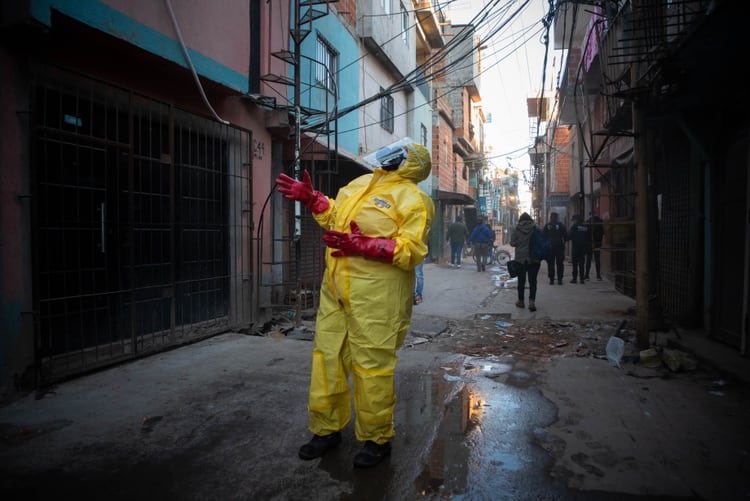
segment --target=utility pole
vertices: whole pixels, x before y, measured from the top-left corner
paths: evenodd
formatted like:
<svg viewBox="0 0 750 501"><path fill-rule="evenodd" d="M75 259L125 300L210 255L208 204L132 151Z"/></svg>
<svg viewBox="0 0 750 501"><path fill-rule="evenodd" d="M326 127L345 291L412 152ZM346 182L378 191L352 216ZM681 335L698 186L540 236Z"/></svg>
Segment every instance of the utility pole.
<svg viewBox="0 0 750 501"><path fill-rule="evenodd" d="M301 161L301 128L300 124L301 118L300 97L301 77L300 73L301 69L301 43L304 38L302 31L300 18L301 14L301 0L293 0L295 8L293 34L292 38L294 41L294 51L293 55L294 61L294 102L295 128L295 144L294 177L298 180L302 180ZM294 201L295 221L294 237L297 245L299 246L302 233L302 207L299 201ZM299 259L299 251L297 255Z"/></svg>
<svg viewBox="0 0 750 501"><path fill-rule="evenodd" d="M301 109L300 105L301 69L301 44L306 35L303 31L301 25L301 0L293 0L295 9L293 30L294 50L293 56L294 60L294 100L295 132L295 144L294 177L298 180L302 180L301 156ZM302 203L298 200L294 201L294 240L296 272L297 280L296 298L295 325L299 327L301 320L301 297L302 285L300 277L302 246Z"/></svg>
<svg viewBox="0 0 750 501"><path fill-rule="evenodd" d="M645 107L648 102L648 91L634 95L632 106L632 114L634 143L635 209L635 233L636 303L636 338L638 347L642 349L648 348L650 344L649 328L650 322L650 313L649 248L649 183ZM638 0L633 0L633 25L636 38L646 39L646 20L642 18L643 11ZM636 57L631 66L631 81L635 86L639 86L640 76L640 60Z"/></svg>

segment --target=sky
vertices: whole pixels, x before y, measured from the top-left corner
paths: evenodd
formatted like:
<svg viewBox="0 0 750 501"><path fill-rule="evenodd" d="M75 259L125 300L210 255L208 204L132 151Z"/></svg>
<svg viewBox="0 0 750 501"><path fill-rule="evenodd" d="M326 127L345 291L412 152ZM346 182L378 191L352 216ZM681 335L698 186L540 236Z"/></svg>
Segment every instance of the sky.
<svg viewBox="0 0 750 501"><path fill-rule="evenodd" d="M550 50L546 49L544 42L545 29L542 22L549 8L549 0L433 0L433 7L443 9L452 25L473 23L483 40L482 64L483 70L479 82L483 109L486 117L491 117L491 123L486 124L485 141L490 149L489 155L491 166L504 169L510 165L518 171L520 176L529 169L528 147L533 143L532 126L536 126L536 119L529 120L526 99L540 94L543 84L545 97L554 94L559 70L552 66L560 57L553 48L552 32L548 33ZM477 15L485 5L489 6L487 17L476 19ZM546 51L548 71L544 72Z"/></svg>

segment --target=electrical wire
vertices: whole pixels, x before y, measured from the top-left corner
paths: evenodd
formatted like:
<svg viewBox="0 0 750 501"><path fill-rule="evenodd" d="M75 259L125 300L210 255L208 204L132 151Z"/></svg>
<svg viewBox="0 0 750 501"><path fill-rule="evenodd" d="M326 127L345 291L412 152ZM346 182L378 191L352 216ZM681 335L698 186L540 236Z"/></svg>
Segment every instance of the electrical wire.
<svg viewBox="0 0 750 501"><path fill-rule="evenodd" d="M483 43L488 42L499 33L527 7L531 0L525 0L505 21L502 17L509 12L514 2L510 2L496 9L502 0L495 0L482 7L465 28L456 33L446 45L443 50L439 51L400 80L382 91L346 108L327 113L322 123L330 122L387 96L407 88L448 76L451 72L464 70L466 64L472 64L473 58L469 57L476 48L473 44L458 55L454 54L464 42L478 32L487 29L490 33L481 39ZM523 47L531 38L525 39L518 45L516 39L510 38L511 42L486 57L495 56L500 51L510 47L511 51L481 71L479 75L472 75L472 79L489 70ZM460 82L452 86L442 86L443 92L436 99L464 86L466 82ZM428 76L429 71L450 56L452 62ZM364 55L350 63L338 68L337 75L353 64L363 60L368 55ZM339 132L344 133L366 128L366 126L359 127ZM399 33L384 43L401 38ZM430 96L426 96L428 104L435 101ZM534 25L530 25L523 33L529 33ZM308 90L313 88L313 84L307 84ZM288 96L283 96L279 93L281 97L288 100ZM548 13L549 19L554 14ZM416 28L415 24L408 29ZM404 113L412 111L407 109Z"/></svg>
<svg viewBox="0 0 750 501"><path fill-rule="evenodd" d="M406 77L380 92L362 100L339 111L337 118L345 115L395 92L400 91L412 86L417 82L424 82L446 76L449 69L453 68L460 71L467 58L477 47L471 46L469 51L461 53L452 58L452 62L439 72L428 79L422 75L426 74L426 70L436 65L450 55L451 51L455 52L461 43L476 32L477 28L470 23L463 29L447 44L445 49L438 55L431 58L424 64L419 66L410 72ZM488 16L491 8L502 0L496 0L491 4L485 5L472 21L478 19L483 22ZM521 6L514 13L502 26L506 26L521 10L527 6L530 0L525 0ZM495 28L484 40L489 40L500 32L500 28ZM454 88L459 88L463 86L460 82Z"/></svg>
<svg viewBox="0 0 750 501"><path fill-rule="evenodd" d="M165 0L165 3L169 12L177 37L188 66L192 74L201 96L205 104L216 120L225 125L229 125L230 122L219 117L210 103L205 93L196 70L191 59L186 45L184 42L179 25L173 10L170 0Z"/></svg>
<svg viewBox="0 0 750 501"><path fill-rule="evenodd" d="M415 85L426 71L448 57L448 54L474 33L475 30L467 28L460 31L446 46L442 51L428 59L426 63L417 67L400 80L386 89L384 91L363 100L343 110L340 110L335 118L339 118L366 105L376 101L385 96L405 89ZM492 4L485 5L476 16L472 19L471 23L476 23L485 20L492 8L503 0L494 0ZM338 68L336 76L349 67L365 59L368 54L364 54L351 62ZM400 31L390 39L384 42L384 45L392 41L400 39L402 33ZM465 53L460 57L456 57L454 64L458 64L460 60L466 57L469 53ZM416 29L416 23L411 26L407 29ZM278 95L282 97L288 100L287 96ZM527 4L531 0L525 0ZM308 88L314 87L309 84Z"/></svg>
<svg viewBox="0 0 750 501"><path fill-rule="evenodd" d="M529 36L523 39L522 43L511 52L505 55L501 58L497 58L493 63L487 66L475 75L472 75L472 78L478 77L487 72L505 60L522 47L538 33L542 30L531 32L534 27L533 25L527 28L523 31L524 37ZM454 85L445 85L441 86L441 93L437 94L435 99L430 99L425 105L447 95L456 90L463 88L467 82L459 82ZM411 81L412 85L416 86L429 81L432 79L424 77ZM351 129L340 131L342 133L353 132L367 126L358 126ZM467 64L463 62L466 58L466 54L462 54L461 57L456 58L458 64ZM417 108L411 108L393 117L405 115L415 110ZM465 66L455 66L456 72L465 69ZM488 58L496 54L506 47L501 48L501 49L489 54ZM508 45L518 43L518 39L511 39ZM474 64L470 60L468 64Z"/></svg>

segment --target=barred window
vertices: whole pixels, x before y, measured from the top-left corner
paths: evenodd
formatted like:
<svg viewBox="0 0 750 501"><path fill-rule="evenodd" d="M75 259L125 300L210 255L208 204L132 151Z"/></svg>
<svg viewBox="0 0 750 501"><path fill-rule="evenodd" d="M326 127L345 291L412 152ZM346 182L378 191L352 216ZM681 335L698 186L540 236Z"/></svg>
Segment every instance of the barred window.
<svg viewBox="0 0 750 501"><path fill-rule="evenodd" d="M422 145L426 147L428 144L427 128L426 127L422 122L420 125L420 141Z"/></svg>
<svg viewBox="0 0 750 501"><path fill-rule="evenodd" d="M390 95L385 95L381 97L381 104L380 115L381 127L392 133L394 129L394 108L393 97ZM386 91L381 86L380 91L382 93Z"/></svg>
<svg viewBox="0 0 750 501"><path fill-rule="evenodd" d="M337 60L338 56L334 49L322 38L318 36L316 51L316 82L328 90L335 93L336 87L335 76L337 72Z"/></svg>

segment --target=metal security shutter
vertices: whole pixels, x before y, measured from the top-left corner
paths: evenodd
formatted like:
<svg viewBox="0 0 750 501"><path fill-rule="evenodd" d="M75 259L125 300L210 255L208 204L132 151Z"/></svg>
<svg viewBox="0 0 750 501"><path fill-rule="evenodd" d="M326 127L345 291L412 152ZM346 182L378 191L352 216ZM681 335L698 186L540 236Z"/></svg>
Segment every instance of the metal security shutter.
<svg viewBox="0 0 750 501"><path fill-rule="evenodd" d="M251 216L244 211L250 204L250 164L249 133L177 110L170 106L84 78L58 73L37 80L33 85L33 144L32 153L34 269L34 295L37 369L42 382L47 382L228 330L232 314L236 323L249 315L237 303L252 303L245 283L251 270L250 237L242 233Z"/></svg>
<svg viewBox="0 0 750 501"><path fill-rule="evenodd" d="M687 164L682 164L682 173L673 172L669 174L671 166L667 166L669 183L663 183L661 199L663 217L658 226L657 250L659 278L658 282L659 300L662 311L668 317L684 321L701 308L693 302L690 279L691 274L697 271L691 264L691 251L690 196L689 176L685 172ZM684 252L674 252L674 249L684 249ZM691 238L699 238L696 234Z"/></svg>

